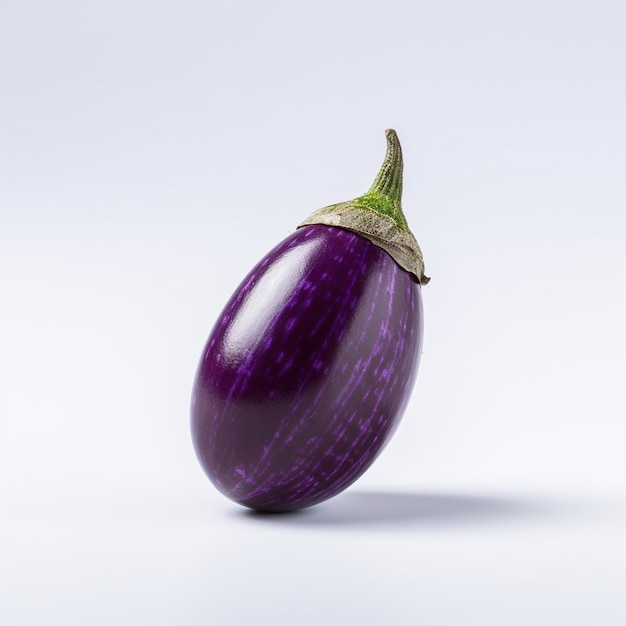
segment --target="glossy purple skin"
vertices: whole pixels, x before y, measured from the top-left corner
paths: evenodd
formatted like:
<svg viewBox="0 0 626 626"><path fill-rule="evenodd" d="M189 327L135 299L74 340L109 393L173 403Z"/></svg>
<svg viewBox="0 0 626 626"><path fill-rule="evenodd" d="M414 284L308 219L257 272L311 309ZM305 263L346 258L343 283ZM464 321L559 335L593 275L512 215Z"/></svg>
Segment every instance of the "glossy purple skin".
<svg viewBox="0 0 626 626"><path fill-rule="evenodd" d="M310 506L336 495L352 483L371 465L397 426L415 380L422 342L423 316L420 286L413 276L399 267L386 252L353 232L322 225L302 227L272 250L246 277L221 313L203 352L193 390L191 417L193 443L202 467L219 490L238 503L257 510L284 511Z"/></svg>

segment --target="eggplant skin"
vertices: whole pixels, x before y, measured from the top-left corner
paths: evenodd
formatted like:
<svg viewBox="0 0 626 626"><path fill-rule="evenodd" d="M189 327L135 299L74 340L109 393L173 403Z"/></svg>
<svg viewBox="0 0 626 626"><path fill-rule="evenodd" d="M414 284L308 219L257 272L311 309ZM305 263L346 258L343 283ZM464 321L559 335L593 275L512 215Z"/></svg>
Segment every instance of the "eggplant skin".
<svg viewBox="0 0 626 626"><path fill-rule="evenodd" d="M197 456L206 474L221 492L243 506L262 511L286 511L311 506L334 496L355 481L371 465L393 433L406 406L417 372L423 337L423 313L420 284L414 276L399 267L389 254L356 233L330 226L314 225L298 229L266 255L241 283L219 317L203 351L193 388L191 414L192 437Z"/></svg>

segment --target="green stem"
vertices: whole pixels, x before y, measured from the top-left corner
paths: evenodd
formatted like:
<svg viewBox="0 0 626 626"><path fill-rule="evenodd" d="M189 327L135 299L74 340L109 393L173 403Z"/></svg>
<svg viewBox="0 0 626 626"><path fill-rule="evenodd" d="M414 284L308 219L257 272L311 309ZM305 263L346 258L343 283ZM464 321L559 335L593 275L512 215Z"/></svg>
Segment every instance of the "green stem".
<svg viewBox="0 0 626 626"><path fill-rule="evenodd" d="M357 207L377 213L393 220L400 231L409 232L408 225L401 206L403 165L403 160L401 148L396 132L390 129L386 131L387 141L387 149L385 159L375 180L368 192L354 201Z"/></svg>
<svg viewBox="0 0 626 626"><path fill-rule="evenodd" d="M384 161L373 184L367 193L352 200L331 205L314 212L299 227L315 224L322 224L355 232L385 251L405 270L413 274L423 286L430 280L424 273L424 264L422 252L413 234L409 228L401 207L403 163L402 151L395 130L386 130L387 149Z"/></svg>
<svg viewBox="0 0 626 626"><path fill-rule="evenodd" d="M374 182L367 193L370 194L380 194L386 197L393 202L401 203L402 193L403 160L401 147L395 130L389 129L385 131L387 139L387 151L381 168Z"/></svg>

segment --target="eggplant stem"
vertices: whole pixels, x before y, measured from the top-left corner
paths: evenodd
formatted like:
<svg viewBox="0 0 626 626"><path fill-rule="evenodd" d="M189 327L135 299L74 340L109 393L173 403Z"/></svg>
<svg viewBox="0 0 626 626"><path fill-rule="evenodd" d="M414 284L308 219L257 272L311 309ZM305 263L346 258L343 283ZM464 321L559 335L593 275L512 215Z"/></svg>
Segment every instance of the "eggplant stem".
<svg viewBox="0 0 626 626"><path fill-rule="evenodd" d="M392 128L385 131L387 139L387 150L383 163L377 176L374 182L366 194L380 194L387 197L394 202L401 203L403 184L403 159L401 146L396 133Z"/></svg>
<svg viewBox="0 0 626 626"><path fill-rule="evenodd" d="M376 179L367 193L353 200L328 206L315 212L299 225L300 227L313 224L320 224L347 229L360 235L390 254L400 267L413 274L423 286L430 280L424 273L424 264L422 252L409 227L401 206L403 165L402 151L396 132L390 129L385 131L387 139L387 151L382 165Z"/></svg>

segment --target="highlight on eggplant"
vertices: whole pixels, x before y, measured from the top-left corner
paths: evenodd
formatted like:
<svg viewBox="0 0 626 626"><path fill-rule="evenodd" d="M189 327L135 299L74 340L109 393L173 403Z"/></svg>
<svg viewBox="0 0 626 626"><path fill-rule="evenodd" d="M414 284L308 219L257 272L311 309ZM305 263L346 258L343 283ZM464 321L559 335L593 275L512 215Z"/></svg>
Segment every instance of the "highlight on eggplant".
<svg viewBox="0 0 626 626"><path fill-rule="evenodd" d="M427 283L421 251L407 224L401 205L403 165L402 152L396 132L387 130L387 152L379 174L366 195L316 211L254 267L237 288L217 320L203 350L192 390L191 427L193 445L203 470L222 493L243 506L263 511L287 511L315 505L343 491L370 467L398 426L415 382L423 341L423 312L421 286Z"/></svg>

